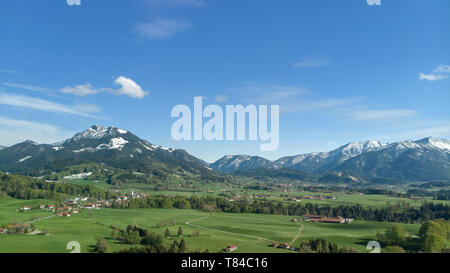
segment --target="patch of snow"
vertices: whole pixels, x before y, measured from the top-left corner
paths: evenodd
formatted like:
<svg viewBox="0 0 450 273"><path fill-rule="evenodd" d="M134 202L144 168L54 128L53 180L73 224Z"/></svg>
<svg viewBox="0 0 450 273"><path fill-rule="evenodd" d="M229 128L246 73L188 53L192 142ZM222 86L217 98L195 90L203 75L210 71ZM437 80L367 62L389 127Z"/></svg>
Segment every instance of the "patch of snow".
<svg viewBox="0 0 450 273"><path fill-rule="evenodd" d="M128 141L123 139L124 138L118 137L120 138L114 138L110 140L110 143L108 149L115 149L122 150L124 146L128 143L129 143Z"/></svg>
<svg viewBox="0 0 450 273"><path fill-rule="evenodd" d="M148 146L141 142L139 143L146 149L152 151L155 149Z"/></svg>
<svg viewBox="0 0 450 273"><path fill-rule="evenodd" d="M118 132L121 134L126 134L128 131L121 129L117 129L117 133Z"/></svg>
<svg viewBox="0 0 450 273"><path fill-rule="evenodd" d="M105 149L111 149L122 150L127 143L129 143L128 141L120 137L119 138L115 138L111 139L109 143L104 143L99 145L95 148L90 147L77 150L73 150L73 152L77 153L84 152L93 152Z"/></svg>
<svg viewBox="0 0 450 273"><path fill-rule="evenodd" d="M450 141L449 141L442 139L430 139L429 141L430 145L431 145L439 149L441 149L450 151Z"/></svg>
<svg viewBox="0 0 450 273"><path fill-rule="evenodd" d="M84 148L77 150L73 150L74 153L89 152L94 152L95 150L95 149L90 147L88 148Z"/></svg>
<svg viewBox="0 0 450 273"><path fill-rule="evenodd" d="M90 176L93 173L91 172L86 172L88 173L72 174L74 175L65 176L64 179L82 179L82 178Z"/></svg>
<svg viewBox="0 0 450 273"><path fill-rule="evenodd" d="M26 156L26 157L19 160L18 159L18 163L24 162L24 161L29 159L33 157L31 156Z"/></svg>

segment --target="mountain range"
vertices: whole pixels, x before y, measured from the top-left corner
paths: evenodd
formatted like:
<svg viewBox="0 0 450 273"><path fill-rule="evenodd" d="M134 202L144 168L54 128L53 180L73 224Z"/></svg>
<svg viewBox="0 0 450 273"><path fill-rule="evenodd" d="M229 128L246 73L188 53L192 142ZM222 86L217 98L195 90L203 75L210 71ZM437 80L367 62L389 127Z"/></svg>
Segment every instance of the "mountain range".
<svg viewBox="0 0 450 273"><path fill-rule="evenodd" d="M0 146L0 170L7 172L38 176L45 171L59 171L65 166L76 165L84 163L98 163L108 166L143 173L186 174L184 173L200 174L204 177L211 177L226 173L231 173L248 170L282 170L285 174L287 169L313 174L349 171L366 177L389 178L398 180L411 181L450 180L450 141L442 139L426 138L416 141L404 141L392 143L385 143L377 141L352 142L331 151L288 156L272 161L258 156L242 155L227 155L213 163L207 163L193 156L181 149L172 149L153 144L136 136L127 130L114 127L93 126L67 140L52 144L38 144L30 140L8 147Z"/></svg>
<svg viewBox="0 0 450 273"><path fill-rule="evenodd" d="M264 168L275 169L289 168L309 173L318 173L338 171L352 171L361 175L371 177L382 177L412 181L450 179L450 141L442 139L435 139L430 137L415 141L404 141L392 143L384 143L376 141L356 142L349 143L329 152L311 153L285 157L272 161L257 156L239 155L228 155L209 165L213 169L223 172L230 173L241 170L247 170Z"/></svg>

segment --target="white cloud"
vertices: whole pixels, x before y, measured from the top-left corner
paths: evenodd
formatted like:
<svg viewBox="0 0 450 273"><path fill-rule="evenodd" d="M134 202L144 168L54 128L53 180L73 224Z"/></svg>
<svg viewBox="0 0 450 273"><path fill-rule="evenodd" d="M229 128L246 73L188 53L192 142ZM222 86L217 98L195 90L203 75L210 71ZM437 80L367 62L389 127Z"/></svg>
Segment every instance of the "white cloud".
<svg viewBox="0 0 450 273"><path fill-rule="evenodd" d="M70 6L72 6L77 5L77 6L81 5L81 0L66 0L67 4Z"/></svg>
<svg viewBox="0 0 450 273"><path fill-rule="evenodd" d="M69 114L82 116L86 117L97 118L87 113L80 111L75 108L78 106L69 106L56 103L38 98L15 94L4 93L0 93L0 104L5 105L24 108L49 112L61 114Z"/></svg>
<svg viewBox="0 0 450 273"><path fill-rule="evenodd" d="M138 23L135 28L136 33L142 38L151 39L160 39L158 40L168 39L172 37L176 34L191 28L191 24L187 22L172 19L164 18L158 18L149 22L143 23Z"/></svg>
<svg viewBox="0 0 450 273"><path fill-rule="evenodd" d="M117 77L114 82L119 85L121 85L121 88L117 90L112 91L120 95L126 95L135 98L142 99L146 94L147 96L148 92L143 90L142 89L138 84L129 78L124 77L122 76Z"/></svg>
<svg viewBox="0 0 450 273"><path fill-rule="evenodd" d="M89 83L87 83L83 85L77 85L73 87L68 86L62 89L61 90L62 93L68 93L80 96L83 96L95 94L99 92L99 90L97 90L93 89L93 86Z"/></svg>
<svg viewBox="0 0 450 273"><path fill-rule="evenodd" d="M96 94L104 91L112 93L119 95L126 95L135 98L141 99L149 93L143 90L136 82L129 78L122 76L118 76L114 81L114 83L121 86L121 89L105 88L99 88L97 89L92 86L92 84L88 83L81 85L77 85L72 87L68 86L61 89L61 93L71 94L79 96L83 96Z"/></svg>
<svg viewBox="0 0 450 273"><path fill-rule="evenodd" d="M43 123L31 122L29 121L12 119L0 117L0 144L8 146L27 140L32 140L39 143L51 143L65 139L73 135L73 133L68 131L63 130L56 126L51 125Z"/></svg>
<svg viewBox="0 0 450 273"><path fill-rule="evenodd" d="M375 121L379 120L382 121L386 121L394 119L404 118L413 116L417 114L417 112L413 110L405 109L395 109L375 110L368 109L366 110L361 110L355 111L350 114L350 118L356 120L370 120Z"/></svg>
<svg viewBox="0 0 450 273"><path fill-rule="evenodd" d="M426 74L420 72L419 75L419 80L423 80L434 81L446 79L450 77L450 66L448 65L443 65L439 66L432 71L432 73Z"/></svg>

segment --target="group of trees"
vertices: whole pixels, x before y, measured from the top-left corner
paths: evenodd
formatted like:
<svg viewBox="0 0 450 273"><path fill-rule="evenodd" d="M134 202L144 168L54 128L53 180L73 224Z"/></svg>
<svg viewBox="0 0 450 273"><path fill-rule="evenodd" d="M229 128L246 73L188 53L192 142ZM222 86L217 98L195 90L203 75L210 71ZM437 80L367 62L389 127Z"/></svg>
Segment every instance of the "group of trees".
<svg viewBox="0 0 450 273"><path fill-rule="evenodd" d="M112 198L115 194L111 192L103 190L91 185L78 185L66 183L49 183L42 180L24 176L6 174L0 172L0 192L4 192L9 196L20 199L49 199L59 201L65 200L65 195L89 196L100 199L107 199Z"/></svg>
<svg viewBox="0 0 450 273"><path fill-rule="evenodd" d="M442 219L432 221L427 221L422 224L419 233L419 237L414 237L406 231L402 225L396 224L389 228L383 233L381 231L377 232L376 237L383 248L383 252L389 252L402 253L407 251L410 252L431 252L435 253L440 252L446 252L450 251L447 245L450 241L450 222Z"/></svg>
<svg viewBox="0 0 450 273"><path fill-rule="evenodd" d="M343 247L339 248L337 244L328 241L324 239L320 239L307 240L300 243L299 249L298 251L302 253L354 253L358 252L355 249L347 247Z"/></svg>
<svg viewBox="0 0 450 273"><path fill-rule="evenodd" d="M123 249L118 252L123 253L184 253L188 251L186 243L184 239L182 239L178 242L177 240L173 240L172 244L170 244L170 247L166 247L164 235L159 234L151 231L137 226L132 224L127 226L125 230L114 228L111 237L115 240L123 243L135 245L140 245L138 246L134 246L128 249ZM104 247L104 242L100 240L97 245L97 250L100 252L108 248L100 247L99 249L99 244ZM183 235L183 231L180 226L177 234L179 238ZM169 233L167 228L165 235L166 238L170 237L170 232Z"/></svg>

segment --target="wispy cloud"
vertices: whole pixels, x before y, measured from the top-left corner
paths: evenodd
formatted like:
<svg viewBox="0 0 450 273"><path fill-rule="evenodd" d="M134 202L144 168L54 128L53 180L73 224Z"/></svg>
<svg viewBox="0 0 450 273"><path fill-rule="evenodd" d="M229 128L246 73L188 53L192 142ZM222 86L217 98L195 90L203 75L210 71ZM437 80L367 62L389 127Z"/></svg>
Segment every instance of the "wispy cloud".
<svg viewBox="0 0 450 273"><path fill-rule="evenodd" d="M131 79L123 76L118 76L114 81L115 85L116 84L122 87L118 89L108 88L97 88L99 89L94 88L92 84L88 83L80 85L76 85L72 87L68 86L61 89L61 93L71 94L79 96L83 96L96 94L102 92L108 92L113 93L119 95L126 95L130 97L135 98L141 99L145 96L149 94L149 92L142 89L141 86Z"/></svg>
<svg viewBox="0 0 450 273"><path fill-rule="evenodd" d="M81 0L66 0L67 5L72 6L77 5L75 6L80 6L81 4Z"/></svg>
<svg viewBox="0 0 450 273"><path fill-rule="evenodd" d="M312 110L327 109L339 107L350 104L356 100L354 99L342 98L311 98L315 95L307 89L301 87L289 85L247 85L247 86L236 88L229 88L228 91L232 94L231 98L239 98L239 101L251 104L273 104L280 105L280 111L291 113Z"/></svg>
<svg viewBox="0 0 450 273"><path fill-rule="evenodd" d="M63 93L69 94L73 94L79 96L84 96L89 95L96 94L101 91L93 88L92 84L88 83L85 84L79 85L72 86L74 87L69 86L62 88L61 91Z"/></svg>
<svg viewBox="0 0 450 273"><path fill-rule="evenodd" d="M380 110L366 109L358 110L350 113L349 115L350 119L368 121L366 120L375 121L387 121L414 116L418 113L414 110L406 109L384 109Z"/></svg>
<svg viewBox="0 0 450 273"><path fill-rule="evenodd" d="M18 74L19 72L12 70L4 69L0 69L0 72L4 73L13 74Z"/></svg>
<svg viewBox="0 0 450 273"><path fill-rule="evenodd" d="M331 61L327 59L318 57L310 57L312 58L308 58L301 61L295 62L292 65L292 66L297 68L310 67L318 67L329 66L331 63Z"/></svg>
<svg viewBox="0 0 450 273"><path fill-rule="evenodd" d="M307 100L301 99L303 100L298 100L294 102L285 102L281 110L285 112L295 112L311 110L329 109L348 105L354 102L356 99L327 99L311 100Z"/></svg>
<svg viewBox="0 0 450 273"><path fill-rule="evenodd" d="M139 23L135 26L135 30L139 37L146 39L155 39L162 40L172 38L175 34L189 29L193 26L189 22L166 18L157 18L149 22Z"/></svg>
<svg viewBox="0 0 450 273"><path fill-rule="evenodd" d="M152 7L172 7L191 6L196 7L201 6L205 3L204 2L203 0L140 0L141 3L148 5Z"/></svg>
<svg viewBox="0 0 450 273"><path fill-rule="evenodd" d="M307 89L300 87L288 85L258 85L252 84L241 87L233 88L229 88L228 91L233 93L233 94L237 95L245 100L255 104L262 103L279 103L288 100L288 101L301 95L310 94L310 93Z"/></svg>
<svg viewBox="0 0 450 273"><path fill-rule="evenodd" d="M68 114L81 116L100 119L86 112L80 111L76 108L80 106L69 106L61 104L38 98L23 95L6 93L0 93L0 104L5 105L36 110L54 113L61 114Z"/></svg>
<svg viewBox="0 0 450 273"><path fill-rule="evenodd" d="M446 123L448 124L444 124L437 126L425 127L389 134L378 135L369 137L372 139L375 139L383 141L387 141L412 140L416 140L421 139L426 137L445 138L450 138L450 123Z"/></svg>
<svg viewBox="0 0 450 273"><path fill-rule="evenodd" d="M432 73L426 74L425 74L421 72L419 74L419 80L435 81L439 80L448 79L450 76L450 66L448 65L442 65L440 66L439 66L432 71Z"/></svg>
<svg viewBox="0 0 450 273"><path fill-rule="evenodd" d="M228 97L225 95L217 95L216 94L215 101L219 103L223 103L223 102L227 101Z"/></svg>
<svg viewBox="0 0 450 273"><path fill-rule="evenodd" d="M73 135L73 132L63 130L59 127L48 124L28 121L22 120L12 119L0 117L0 144L8 146L27 140L32 140L39 143L51 143L65 139Z"/></svg>
<svg viewBox="0 0 450 273"><path fill-rule="evenodd" d="M4 82L3 85L10 87L22 89L32 91L46 93L51 92L51 89L39 86L26 84L16 83Z"/></svg>

